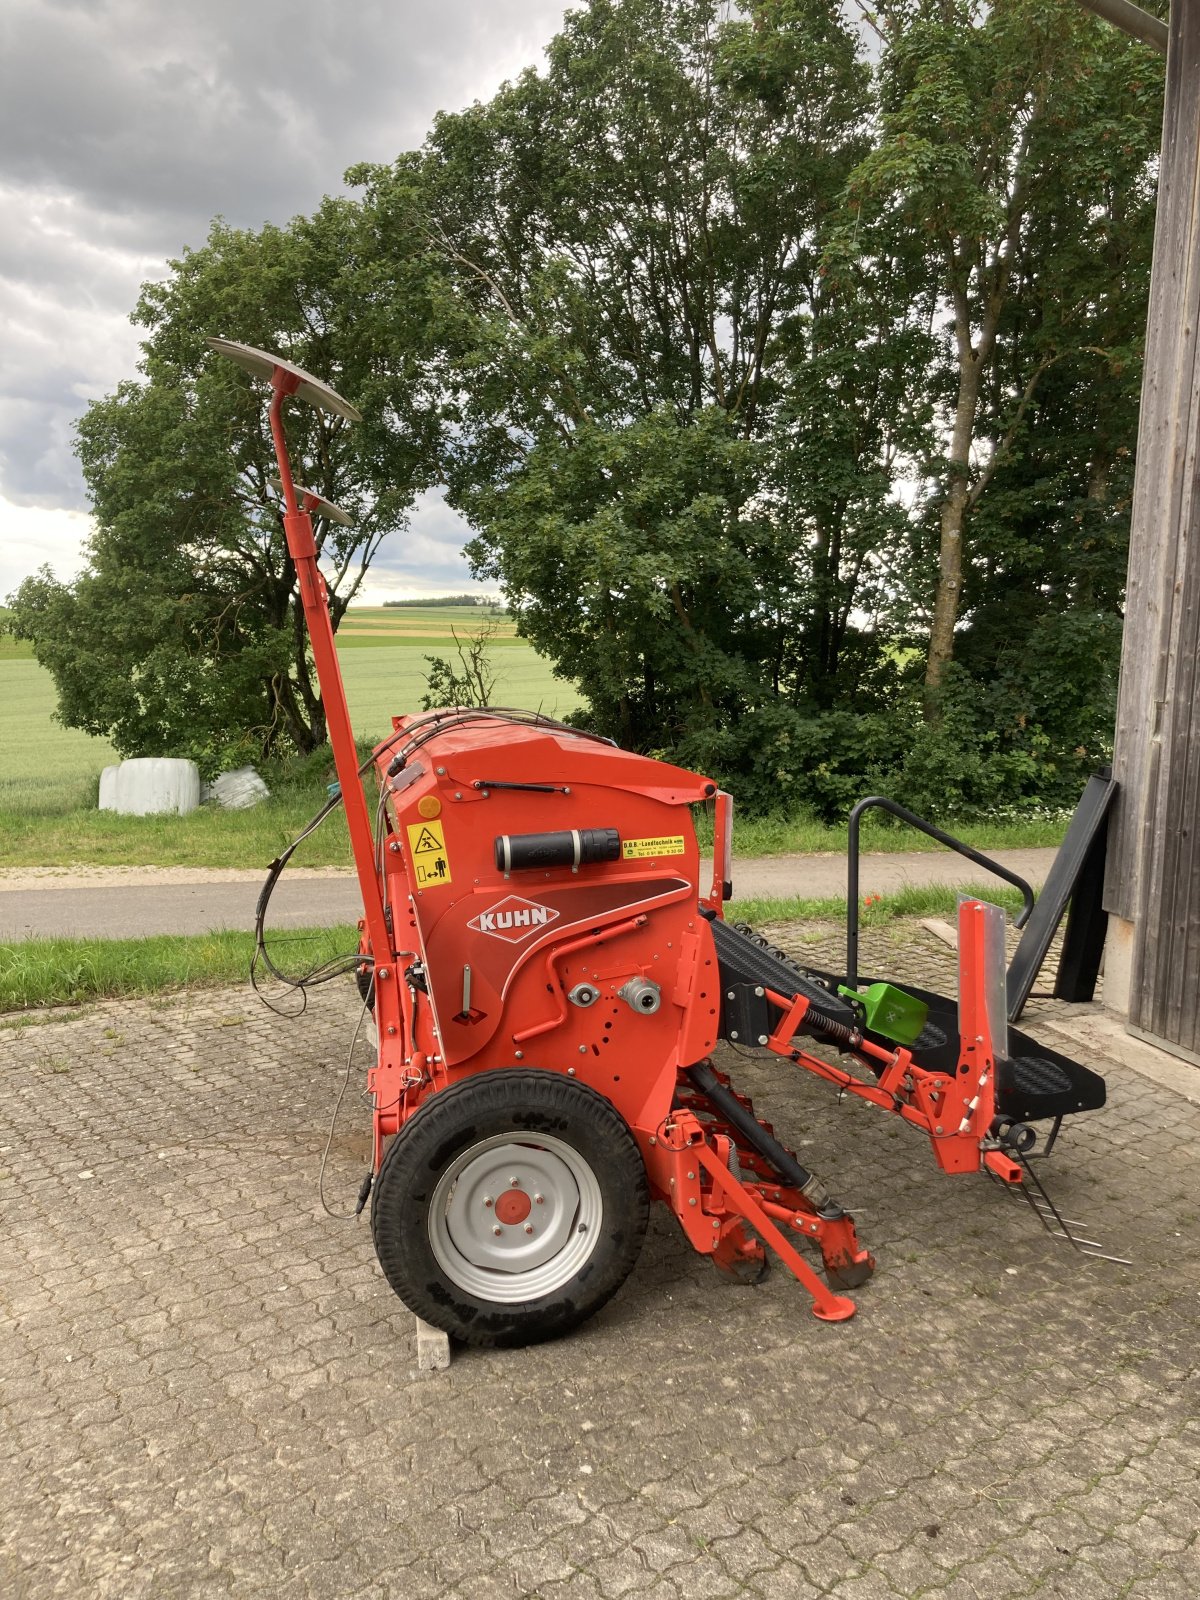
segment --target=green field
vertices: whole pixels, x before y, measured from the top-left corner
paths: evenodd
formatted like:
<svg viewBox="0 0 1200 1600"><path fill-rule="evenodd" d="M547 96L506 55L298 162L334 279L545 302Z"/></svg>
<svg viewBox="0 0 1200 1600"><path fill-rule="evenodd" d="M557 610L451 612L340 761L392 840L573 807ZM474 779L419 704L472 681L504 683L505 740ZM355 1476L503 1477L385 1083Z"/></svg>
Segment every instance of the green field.
<svg viewBox="0 0 1200 1600"><path fill-rule="evenodd" d="M108 742L61 726L54 718L54 686L25 643L0 635L0 866L58 863L253 866L269 860L323 802L328 772L309 773L303 782L281 782L273 801L250 812L230 813L207 807L189 817L120 817L94 809L100 769L118 758ZM453 657L452 625L461 634L484 619L482 610L464 608L351 609L338 634L339 653L354 724L361 738L377 741L390 731L392 715L420 710L429 654ZM576 690L555 678L546 662L516 636L510 619L502 618L492 657L496 678L495 702L563 715L581 704ZM302 859L310 864L337 864L348 860L344 825L339 814L315 837Z"/></svg>
<svg viewBox="0 0 1200 1600"><path fill-rule="evenodd" d="M26 804L74 804L106 764L118 759L108 742L61 726L54 718L55 696L51 678L33 659L29 644L0 634L0 810ZM360 737L382 738L390 729L392 715L419 710L428 668L425 656L435 654L455 659L451 624L460 634L481 621L483 612L464 607L421 610L351 609L337 637L352 718ZM500 619L501 634L493 642L497 702L564 714L581 704L573 687L555 679L547 663L516 635L510 619Z"/></svg>

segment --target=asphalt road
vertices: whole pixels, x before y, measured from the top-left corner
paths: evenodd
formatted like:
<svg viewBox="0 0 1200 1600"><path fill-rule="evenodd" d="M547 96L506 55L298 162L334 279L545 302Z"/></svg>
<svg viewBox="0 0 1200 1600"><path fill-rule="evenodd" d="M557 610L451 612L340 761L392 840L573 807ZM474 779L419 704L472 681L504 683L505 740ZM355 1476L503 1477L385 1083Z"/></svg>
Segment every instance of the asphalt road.
<svg viewBox="0 0 1200 1600"><path fill-rule="evenodd" d="M179 872L113 868L42 877L26 873L0 874L0 941L57 936L128 938L146 935L252 928L262 873L215 873L210 880L191 870ZM735 862L734 890L739 897L845 897L846 859L832 855L785 855ZM356 879L350 874L295 872L284 876L271 899L270 926L278 928L354 923L361 911ZM860 890L864 894L887 894L909 884L981 885L988 880L980 868L949 852L865 855L862 861ZM1043 882L1055 853L1051 848L998 852L996 858L1036 886Z"/></svg>

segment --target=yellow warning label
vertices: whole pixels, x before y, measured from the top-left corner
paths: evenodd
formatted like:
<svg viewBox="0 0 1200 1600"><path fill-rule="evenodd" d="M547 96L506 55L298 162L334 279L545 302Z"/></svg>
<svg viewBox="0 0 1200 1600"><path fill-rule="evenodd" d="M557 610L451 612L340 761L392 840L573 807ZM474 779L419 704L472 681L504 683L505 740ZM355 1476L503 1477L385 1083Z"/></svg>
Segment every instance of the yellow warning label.
<svg viewBox="0 0 1200 1600"><path fill-rule="evenodd" d="M451 875L442 822L432 819L421 823L409 825L407 830L417 886L421 888L450 884Z"/></svg>
<svg viewBox="0 0 1200 1600"><path fill-rule="evenodd" d="M680 855L685 853L685 842L683 836L664 836L622 840L622 855L624 859L637 859L651 857Z"/></svg>

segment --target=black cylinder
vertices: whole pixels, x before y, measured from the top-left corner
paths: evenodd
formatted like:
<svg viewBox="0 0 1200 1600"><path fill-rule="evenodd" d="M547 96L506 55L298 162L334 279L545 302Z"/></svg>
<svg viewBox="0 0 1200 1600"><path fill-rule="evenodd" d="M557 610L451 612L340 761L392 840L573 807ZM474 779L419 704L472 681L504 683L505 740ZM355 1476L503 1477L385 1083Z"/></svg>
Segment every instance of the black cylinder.
<svg viewBox="0 0 1200 1600"><path fill-rule="evenodd" d="M806 1169L741 1103L730 1089L721 1084L709 1062L701 1062L686 1069L686 1076L717 1112L776 1172L784 1184L797 1190L808 1198L818 1215L830 1220L844 1215L844 1210L829 1194L822 1181Z"/></svg>
<svg viewBox="0 0 1200 1600"><path fill-rule="evenodd" d="M621 852L619 832L613 828L593 828L515 835L498 835L494 842L496 868L502 872L570 866L618 860Z"/></svg>

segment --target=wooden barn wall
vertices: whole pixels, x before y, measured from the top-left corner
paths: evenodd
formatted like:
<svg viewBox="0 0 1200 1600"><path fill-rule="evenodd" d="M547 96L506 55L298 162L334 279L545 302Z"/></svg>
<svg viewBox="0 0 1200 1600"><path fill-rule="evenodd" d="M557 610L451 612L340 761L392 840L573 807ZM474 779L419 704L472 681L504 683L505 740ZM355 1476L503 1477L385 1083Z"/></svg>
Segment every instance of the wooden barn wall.
<svg viewBox="0 0 1200 1600"><path fill-rule="evenodd" d="M1135 925L1129 1022L1193 1052L1200 1046L1200 491L1200 0L1176 0L1171 12L1164 135L1132 520L1128 588L1114 767L1120 787L1110 835L1105 908Z"/></svg>

